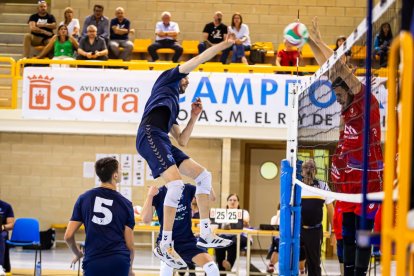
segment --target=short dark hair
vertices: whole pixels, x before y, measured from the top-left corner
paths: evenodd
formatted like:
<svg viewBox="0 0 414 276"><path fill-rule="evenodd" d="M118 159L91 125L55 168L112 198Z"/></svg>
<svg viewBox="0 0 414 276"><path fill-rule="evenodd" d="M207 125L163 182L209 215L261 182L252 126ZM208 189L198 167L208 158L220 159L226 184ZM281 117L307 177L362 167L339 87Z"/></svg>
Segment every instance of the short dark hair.
<svg viewBox="0 0 414 276"><path fill-rule="evenodd" d="M348 85L346 83L341 77L337 77L334 81L333 83L332 81L332 89L334 89L338 87L340 87L344 89L344 90L348 92L350 89Z"/></svg>
<svg viewBox="0 0 414 276"><path fill-rule="evenodd" d="M96 8L102 9L102 12L104 10L104 6L99 4L95 4L93 8L94 12Z"/></svg>
<svg viewBox="0 0 414 276"><path fill-rule="evenodd" d="M117 160L115 158L111 157L107 157L105 158L99 159L95 164L95 171L102 183L108 182L112 179L112 175L119 170L118 169L119 164Z"/></svg>

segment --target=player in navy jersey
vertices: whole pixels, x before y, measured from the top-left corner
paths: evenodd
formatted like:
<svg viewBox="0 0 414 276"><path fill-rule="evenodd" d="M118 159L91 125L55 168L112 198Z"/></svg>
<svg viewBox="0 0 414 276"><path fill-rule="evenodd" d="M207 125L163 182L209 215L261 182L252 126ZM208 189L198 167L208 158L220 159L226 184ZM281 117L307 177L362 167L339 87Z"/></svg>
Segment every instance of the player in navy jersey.
<svg viewBox="0 0 414 276"><path fill-rule="evenodd" d="M189 184L185 184L179 201L173 229L173 235L172 237L175 243L175 250L183 259L185 263L194 263L203 268L203 269L207 274L207 276L218 276L219 272L218 268L212 257L207 253L205 248L197 247L197 240L194 235L191 228L192 226L192 211L191 207L192 201L196 194L196 187ZM164 203L167 193L167 187L163 186L159 188L152 186L149 189L141 214L142 218L145 223L151 222L153 213L152 205L155 209L160 222L161 231L163 230ZM173 268L163 265L161 268L160 276L173 276ZM160 231L157 241L159 243L163 237ZM214 193L212 190L209 198L215 199Z"/></svg>
<svg viewBox="0 0 414 276"><path fill-rule="evenodd" d="M84 224L86 233L84 258L83 263L84 276L110 276L117 275L122 276L135 275L132 271L132 265L134 256L133 241L133 229L135 224L133 207L130 201L116 191L116 186L121 180L122 175L118 161L111 157L98 160L95 164L95 171L102 183L100 187L89 190L80 196L75 204L72 216L69 222L64 238L69 247L75 255L72 264L75 264L79 259L83 257L83 254L76 244L75 237L76 232L82 224Z"/></svg>
<svg viewBox="0 0 414 276"><path fill-rule="evenodd" d="M150 97L146 104L142 120L137 133L136 146L139 154L145 158L155 179L161 176L166 183L167 191L164 202L163 237L160 243L154 250L154 254L169 265L175 268L180 268L184 263L180 256L175 252L172 243L172 236L174 220L180 197L184 188L181 174L191 177L196 183L196 197L200 212L200 237L197 245L204 247L225 247L230 245L230 241L220 238L213 234L210 228L209 213L209 199L212 177L210 172L190 158L184 152L172 145L168 134L170 133L180 146L185 146L189 141L193 128L202 109L201 99L197 99L191 106L191 117L186 127L182 131L178 125L177 118L179 111L179 95L185 92L189 82L187 76L192 71L200 64L211 59L219 52L230 47L234 44L234 35L229 35L226 40L211 47L199 55L181 65L162 73L156 81L152 89Z"/></svg>

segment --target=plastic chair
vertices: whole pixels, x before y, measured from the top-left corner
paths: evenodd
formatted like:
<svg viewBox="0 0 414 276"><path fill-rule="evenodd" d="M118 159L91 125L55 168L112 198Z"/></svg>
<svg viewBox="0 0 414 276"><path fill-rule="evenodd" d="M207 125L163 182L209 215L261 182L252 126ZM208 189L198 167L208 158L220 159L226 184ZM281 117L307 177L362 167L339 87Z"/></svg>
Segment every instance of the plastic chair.
<svg viewBox="0 0 414 276"><path fill-rule="evenodd" d="M11 239L5 242L9 244L15 246L35 246L35 254L34 273L36 272L36 268L38 252L39 250L39 260L41 264L41 248L39 227L39 223L37 219L31 218L20 218L16 219L12 233Z"/></svg>

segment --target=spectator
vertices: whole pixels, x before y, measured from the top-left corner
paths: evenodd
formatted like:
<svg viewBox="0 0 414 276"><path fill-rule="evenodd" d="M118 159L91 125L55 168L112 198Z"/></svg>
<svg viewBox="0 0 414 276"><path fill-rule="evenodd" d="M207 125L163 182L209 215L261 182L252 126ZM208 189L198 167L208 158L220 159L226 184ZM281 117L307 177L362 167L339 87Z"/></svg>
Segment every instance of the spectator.
<svg viewBox="0 0 414 276"><path fill-rule="evenodd" d="M97 29L95 25L91 25L87 27L87 36L82 38L79 44L77 60L108 60L108 52L107 47L105 41L102 37L97 36Z"/></svg>
<svg viewBox="0 0 414 276"><path fill-rule="evenodd" d="M276 66L296 66L298 61L298 57L300 60L300 51L296 49L297 48L292 45L287 41L285 39L284 42L285 48L282 50L278 52L276 59Z"/></svg>
<svg viewBox="0 0 414 276"><path fill-rule="evenodd" d="M225 40L227 36L228 28L225 24L222 23L222 19L223 15L220 11L214 13L213 22L206 24L203 30L203 40L198 46L199 53L203 52L208 48ZM230 48L223 51L222 52L220 60L225 65L227 60L231 48Z"/></svg>
<svg viewBox="0 0 414 276"><path fill-rule="evenodd" d="M130 21L124 17L124 10L121 6L115 9L115 18L111 20L110 25L110 37L109 48L114 56L116 58L120 58L125 61L131 60L131 58L133 47L133 43L128 39L128 35L130 31ZM124 51L120 52L120 47L122 47Z"/></svg>
<svg viewBox="0 0 414 276"><path fill-rule="evenodd" d="M393 37L393 36L390 24L388 22L384 22L386 23L381 24L379 33L376 35L374 45L374 51L373 55L375 56L379 56L380 62L380 67L386 67L387 65L388 57L388 53Z"/></svg>
<svg viewBox="0 0 414 276"><path fill-rule="evenodd" d="M56 27L56 22L55 17L47 12L47 3L44 1L39 1L38 6L38 12L31 15L28 21L29 26L31 33L25 34L24 39L24 57L29 57L30 55L31 46L45 46L48 42L51 37L53 37L53 31Z"/></svg>
<svg viewBox="0 0 414 276"><path fill-rule="evenodd" d="M75 18L74 17L74 12L72 8L71 7L67 7L64 11L64 21L60 22L59 26L60 25L66 25L68 29L68 33L70 37L71 36L77 39L79 38L80 27L79 20Z"/></svg>
<svg viewBox="0 0 414 276"><path fill-rule="evenodd" d="M272 236L272 243L270 249L271 255L269 264L266 271L269 273L274 273L275 271L275 266L278 261L279 249L279 237L274 236L273 238ZM278 204L278 207L277 214L271 218L271 220L270 224L276 226L276 230L279 231L280 219L280 204ZM277 272L277 267L276 270Z"/></svg>
<svg viewBox="0 0 414 276"><path fill-rule="evenodd" d="M245 64L249 64L245 56L245 51L250 51L251 43L249 35L249 29L247 25L243 23L242 17L240 13L235 13L232 17L232 21L231 26L228 30L228 33L233 33L236 38L235 43L232 48L233 53L231 63L241 62Z"/></svg>
<svg viewBox="0 0 414 276"><path fill-rule="evenodd" d="M351 50L348 50L341 58L342 61L351 68L353 67L351 63L350 62L351 57L352 53ZM346 37L342 35L338 37L336 41L334 51L338 51L336 50L346 41Z"/></svg>
<svg viewBox="0 0 414 276"><path fill-rule="evenodd" d="M304 188L302 191L302 202L301 215L302 221L300 237L300 265L299 267L301 275L305 274L305 259L308 270L308 276L321 276L321 270L320 266L321 260L321 248L323 233L322 221L323 215L323 208L325 204L327 208L327 215L331 228L333 225L333 215L334 211L333 204L334 199L313 194ZM303 163L301 175L303 183L323 190L330 191L330 190L327 184L321 181L316 180L315 178L317 170L316 165L313 159L309 159ZM332 230L330 242L332 246L335 242L335 236Z"/></svg>
<svg viewBox="0 0 414 276"><path fill-rule="evenodd" d="M97 35L105 40L106 43L108 43L109 37L109 21L107 17L103 16L104 7L101 5L94 5L93 11L92 15L86 17L84 22L82 34L82 38L87 36L87 27L91 25L92 25L96 26L97 30Z"/></svg>
<svg viewBox="0 0 414 276"><path fill-rule="evenodd" d="M215 248L216 256L216 261L218 264L220 272L224 270L231 271L236 259L237 251L237 236L230 234L224 234L219 236L234 241L229 247L223 248ZM247 210L242 210L242 219L239 219L237 223L227 224L220 224L218 228L227 230L232 229L242 229L245 227L249 227L250 216ZM227 204L226 209L240 209L239 200L239 196L236 194L230 194L227 198ZM240 249L244 249L247 245L247 237L244 235L240 235ZM227 257L225 256L227 252ZM220 275L225 275L224 273Z"/></svg>
<svg viewBox="0 0 414 276"><path fill-rule="evenodd" d="M178 61L182 54L183 50L181 46L177 41L177 37L180 32L179 25L175 22L171 21L171 14L166 11L162 13L161 18L162 21L157 22L155 31L156 37L155 42L148 47L148 51L151 56L153 62L159 59L159 57L156 51L162 48L169 48L174 50L175 52L172 59L173 62L178 62Z"/></svg>
<svg viewBox="0 0 414 276"><path fill-rule="evenodd" d="M75 51L79 47L77 40L73 37L68 35L68 27L65 25L59 25L57 33L59 33L52 38L47 45L37 57L38 58L42 58L46 56L53 47L54 53L53 59L65 60L66 59L73 59Z"/></svg>
<svg viewBox="0 0 414 276"><path fill-rule="evenodd" d="M0 275L4 275L4 271L9 273L11 270L10 260L10 256L9 252L10 248L8 244L7 245L5 241L9 239L8 232L13 230L15 220L13 210L11 205L4 201L0 200L0 219L1 217L0 226L1 226L0 233Z"/></svg>

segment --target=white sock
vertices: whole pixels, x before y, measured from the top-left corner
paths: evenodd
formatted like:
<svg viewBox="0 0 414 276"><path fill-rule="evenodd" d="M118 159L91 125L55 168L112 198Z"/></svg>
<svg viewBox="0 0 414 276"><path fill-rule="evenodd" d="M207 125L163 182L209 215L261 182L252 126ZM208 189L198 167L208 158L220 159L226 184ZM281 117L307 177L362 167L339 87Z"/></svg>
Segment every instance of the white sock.
<svg viewBox="0 0 414 276"><path fill-rule="evenodd" d="M160 274L158 275L163 276L170 276L174 275L174 269L162 261L161 260Z"/></svg>
<svg viewBox="0 0 414 276"><path fill-rule="evenodd" d="M207 263L203 266L203 270L206 272L207 276L219 276L219 270L216 263L213 261Z"/></svg>
<svg viewBox="0 0 414 276"><path fill-rule="evenodd" d="M201 219L200 222L200 236L203 237L204 237L210 234L211 232L210 223L210 219L206 218L207 219Z"/></svg>
<svg viewBox="0 0 414 276"><path fill-rule="evenodd" d="M161 240L160 245L168 244L172 242L172 231L164 231L162 232L162 236Z"/></svg>

